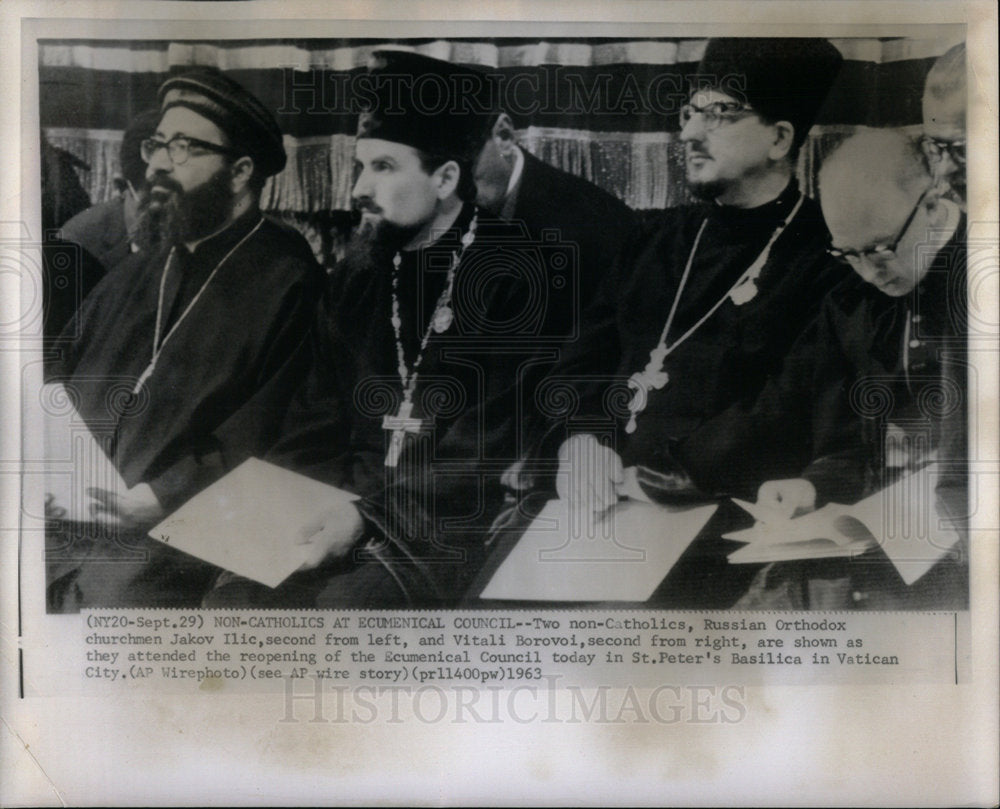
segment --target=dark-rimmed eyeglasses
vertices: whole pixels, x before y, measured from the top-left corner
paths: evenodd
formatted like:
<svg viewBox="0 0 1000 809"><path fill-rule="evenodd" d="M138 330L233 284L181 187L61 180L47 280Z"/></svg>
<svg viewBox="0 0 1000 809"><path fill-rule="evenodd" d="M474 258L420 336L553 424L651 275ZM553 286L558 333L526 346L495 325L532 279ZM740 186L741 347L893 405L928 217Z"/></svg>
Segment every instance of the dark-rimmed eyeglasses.
<svg viewBox="0 0 1000 809"><path fill-rule="evenodd" d="M237 155L236 151L227 147L188 136L178 135L166 141L155 138L148 138L143 140L140 145L140 154L144 162L150 163L158 151L162 148L166 148L169 158L174 165L180 165L186 162L189 157L210 153Z"/></svg>
<svg viewBox="0 0 1000 809"><path fill-rule="evenodd" d="M864 259L877 263L883 263L895 257L898 245L911 225L927 194L926 189L919 197L894 239L890 243L878 244L863 250L843 249L832 247L826 249L829 255L845 263L852 265L857 265Z"/></svg>
<svg viewBox="0 0 1000 809"><path fill-rule="evenodd" d="M921 139L921 146L924 153L930 162L941 162L946 152L957 165L966 166L966 139L945 140L925 135Z"/></svg>
<svg viewBox="0 0 1000 809"><path fill-rule="evenodd" d="M696 114L702 116L702 124L706 131L715 129L725 122L733 122L754 113L754 111L749 105L738 102L717 101L700 107L689 103L680 108L680 123L682 127L689 123Z"/></svg>

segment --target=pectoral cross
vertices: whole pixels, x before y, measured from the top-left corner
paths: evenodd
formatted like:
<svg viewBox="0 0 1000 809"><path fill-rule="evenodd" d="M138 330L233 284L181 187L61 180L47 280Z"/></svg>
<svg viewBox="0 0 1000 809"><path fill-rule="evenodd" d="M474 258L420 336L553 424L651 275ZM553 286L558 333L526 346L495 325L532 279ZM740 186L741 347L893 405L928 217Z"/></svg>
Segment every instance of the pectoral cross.
<svg viewBox="0 0 1000 809"><path fill-rule="evenodd" d="M645 408L647 395L650 390L658 390L663 388L669 380L669 376L662 366L668 352L666 347L661 343L650 352L650 359L643 371L635 373L628 379L628 387L634 391L628 405L631 415L626 427L626 433L633 433L636 428L636 416Z"/></svg>
<svg viewBox="0 0 1000 809"><path fill-rule="evenodd" d="M406 432L419 433L422 427L422 419L412 418L413 401L404 400L400 405L398 413L394 416L383 416L382 430L392 430L389 449L384 463L386 467L397 467L402 450Z"/></svg>

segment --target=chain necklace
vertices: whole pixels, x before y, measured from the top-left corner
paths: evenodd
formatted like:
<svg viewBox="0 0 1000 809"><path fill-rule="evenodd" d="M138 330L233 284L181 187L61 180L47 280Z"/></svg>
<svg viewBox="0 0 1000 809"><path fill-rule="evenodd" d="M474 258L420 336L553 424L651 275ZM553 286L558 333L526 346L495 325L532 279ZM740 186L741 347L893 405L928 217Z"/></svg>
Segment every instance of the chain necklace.
<svg viewBox="0 0 1000 809"><path fill-rule="evenodd" d="M662 389L670 379L663 367L666 358L696 332L729 299L738 307L746 304L758 295L757 281L768 259L772 246L794 218L803 204L804 195L800 194L791 211L772 233L770 238L758 256L730 288L700 319L679 338L668 346L667 338L682 295L689 277L695 256L708 221L708 216L702 222L688 256L683 274L657 345L650 351L649 360L643 371L635 373L628 379L628 386L633 392L628 405L630 417L625 429L627 433L635 432L637 415L646 408L649 391Z"/></svg>
<svg viewBox="0 0 1000 809"><path fill-rule="evenodd" d="M461 237L461 249L452 252L452 260L447 274L445 286L438 299L420 344L419 350L411 371L407 365L401 335L402 325L398 295L399 271L402 259L398 250L393 259L392 296L391 322L394 330L399 375L403 390L403 399L395 416L383 416L382 430L391 431L390 445L383 465L389 467L397 467L406 433L419 433L424 420L412 417L413 399L419 371L427 345L432 333L442 334L449 329L454 319L451 301L455 276L464 253L474 241L478 215L474 215L465 234Z"/></svg>
<svg viewBox="0 0 1000 809"><path fill-rule="evenodd" d="M155 327L153 338L152 356L149 363L138 379L132 391L133 396L138 393L154 371L159 357L166 344L198 301L219 270L235 251L245 243L265 223L262 216L255 226L233 247L226 254L216 265L193 298L188 304L164 337L160 340L166 279L176 252L176 247L172 247L161 275L158 297Z"/></svg>

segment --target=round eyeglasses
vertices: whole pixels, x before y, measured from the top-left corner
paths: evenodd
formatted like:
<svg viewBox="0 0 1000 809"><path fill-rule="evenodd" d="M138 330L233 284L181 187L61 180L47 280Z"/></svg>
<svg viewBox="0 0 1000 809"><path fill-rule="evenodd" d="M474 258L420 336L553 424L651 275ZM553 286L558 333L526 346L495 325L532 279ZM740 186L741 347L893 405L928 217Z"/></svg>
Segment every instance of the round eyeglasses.
<svg viewBox="0 0 1000 809"><path fill-rule="evenodd" d="M162 148L166 148L169 158L174 165L180 165L184 163L192 156L213 153L236 155L236 151L227 147L188 136L178 135L166 141L155 138L148 138L143 140L140 145L140 155L144 162L150 163L158 151Z"/></svg>
<svg viewBox="0 0 1000 809"><path fill-rule="evenodd" d="M921 146L928 160L932 162L938 162L942 160L945 154L949 155L953 162L961 166L966 165L966 139L945 140L925 135L921 140Z"/></svg>
<svg viewBox="0 0 1000 809"><path fill-rule="evenodd" d="M856 266L863 260L867 260L877 264L884 263L894 258L899 244L912 223L928 192L926 189L920 196L895 237L891 242L883 244L877 244L862 250L844 249L829 247L826 252L833 257L845 263Z"/></svg>

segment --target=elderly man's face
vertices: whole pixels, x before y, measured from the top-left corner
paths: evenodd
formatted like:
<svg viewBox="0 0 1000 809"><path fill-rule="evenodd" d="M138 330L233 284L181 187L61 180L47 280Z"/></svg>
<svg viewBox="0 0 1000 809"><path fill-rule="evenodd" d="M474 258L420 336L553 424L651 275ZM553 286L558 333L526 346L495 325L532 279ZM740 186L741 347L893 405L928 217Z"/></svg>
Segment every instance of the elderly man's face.
<svg viewBox="0 0 1000 809"><path fill-rule="evenodd" d="M714 126L710 115L695 113L682 129L680 137L685 146L687 180L692 192L703 198L716 199L725 202L727 194L739 189L743 182L757 175L768 163L774 136L773 128L765 123L753 112L744 111L725 114ZM738 104L739 100L716 90L707 90L693 93L690 102L697 109L709 109L715 103Z"/></svg>
<svg viewBox="0 0 1000 809"><path fill-rule="evenodd" d="M923 100L924 136L936 142L936 146L928 154L929 166L938 185L949 185L964 202L966 198L966 168L964 159L957 160L954 153L959 152L954 144L963 144L960 153L964 158L964 145L966 137L966 100L964 92L950 94L940 98L928 93Z"/></svg>
<svg viewBox="0 0 1000 809"><path fill-rule="evenodd" d="M925 275L933 252L925 248L929 221L926 206L926 191L915 190L909 195L901 191L883 197L883 205L875 207L854 204L856 200L837 192L822 197L822 210L831 234L833 247L844 254L843 258L860 277L890 297L901 297L910 293Z"/></svg>
<svg viewBox="0 0 1000 809"><path fill-rule="evenodd" d="M399 228L417 227L431 220L436 213L438 198L433 174L428 174L422 166L418 152L408 145L374 138L363 138L357 141L355 156L359 173L352 192L352 197L362 213L362 222L369 225L384 221Z"/></svg>

